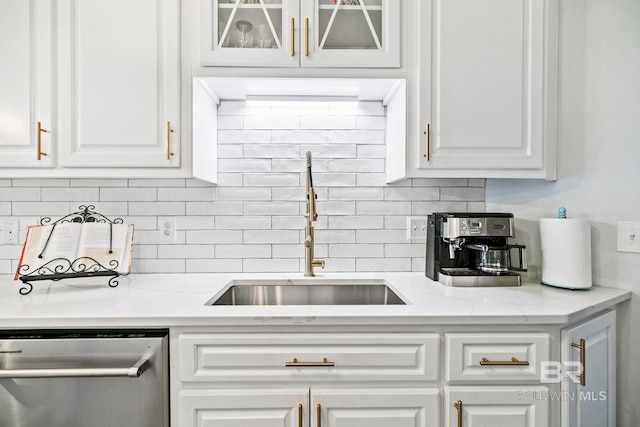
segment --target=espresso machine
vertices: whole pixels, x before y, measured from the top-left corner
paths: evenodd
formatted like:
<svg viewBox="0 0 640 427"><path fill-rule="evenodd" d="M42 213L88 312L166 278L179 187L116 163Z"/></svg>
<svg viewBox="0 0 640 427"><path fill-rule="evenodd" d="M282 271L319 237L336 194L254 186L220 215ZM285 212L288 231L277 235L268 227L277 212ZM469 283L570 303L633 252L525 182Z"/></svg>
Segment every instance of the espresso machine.
<svg viewBox="0 0 640 427"><path fill-rule="evenodd" d="M428 218L426 253L426 276L446 286L459 287L504 286L521 286L521 277L516 271L527 271L526 247L522 245L513 245L508 243L509 238L514 237L515 233L513 213L432 213ZM517 252L518 265L512 264L512 255Z"/></svg>

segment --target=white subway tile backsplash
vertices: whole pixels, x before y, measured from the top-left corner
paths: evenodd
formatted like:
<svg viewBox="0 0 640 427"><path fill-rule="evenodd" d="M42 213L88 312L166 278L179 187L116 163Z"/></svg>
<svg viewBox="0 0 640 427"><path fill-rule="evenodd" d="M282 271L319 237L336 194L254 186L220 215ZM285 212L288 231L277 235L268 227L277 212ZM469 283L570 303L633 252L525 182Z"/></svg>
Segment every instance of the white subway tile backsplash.
<svg viewBox="0 0 640 427"><path fill-rule="evenodd" d="M358 244L329 244L329 258L361 258L384 257L384 245L380 243L378 244L364 244L362 243Z"/></svg>
<svg viewBox="0 0 640 427"><path fill-rule="evenodd" d="M258 243L271 244L283 244L296 243L300 242L300 234L298 230L245 230L243 236L243 242L250 244Z"/></svg>
<svg viewBox="0 0 640 427"><path fill-rule="evenodd" d="M292 272L301 272L299 259L278 259L274 258L270 259L249 259L245 258L243 261L243 272L267 273L274 272L285 272L283 273Z"/></svg>
<svg viewBox="0 0 640 427"><path fill-rule="evenodd" d="M99 191L99 196L101 201L157 201L158 188L147 188L143 187L139 188L134 187L122 188L113 188L101 188Z"/></svg>
<svg viewBox="0 0 640 427"><path fill-rule="evenodd" d="M294 158L301 158L300 151L298 147L294 145L274 144L247 144L239 148L244 147L244 158L262 158L271 159Z"/></svg>
<svg viewBox="0 0 640 427"><path fill-rule="evenodd" d="M271 218L267 216L221 216L216 218L216 229L222 230L227 229L254 230L266 230L271 228Z"/></svg>
<svg viewBox="0 0 640 427"><path fill-rule="evenodd" d="M352 129L356 128L356 116L319 116L304 116L300 117L300 129L323 129L327 130L344 129Z"/></svg>
<svg viewBox="0 0 640 427"><path fill-rule="evenodd" d="M244 116L244 129L250 129L248 130L259 129L267 130L278 129L296 129L300 128L300 118L296 116L280 116L267 115L263 116Z"/></svg>
<svg viewBox="0 0 640 427"><path fill-rule="evenodd" d="M334 143L338 144L345 143L378 144L385 144L385 132L381 130L380 131L370 130L353 130L335 130L329 131L329 143Z"/></svg>
<svg viewBox="0 0 640 427"><path fill-rule="evenodd" d="M441 190L441 200L448 201L446 200L458 201L462 200L471 201L484 201L485 190L484 187L443 187Z"/></svg>
<svg viewBox="0 0 640 427"><path fill-rule="evenodd" d="M214 197L214 189L210 187L175 188L170 187L166 188L157 188L157 201L212 201Z"/></svg>
<svg viewBox="0 0 640 427"><path fill-rule="evenodd" d="M244 215L267 215L271 216L288 215L294 215L299 214L299 203L293 202L244 202Z"/></svg>
<svg viewBox="0 0 640 427"><path fill-rule="evenodd" d="M385 170L385 164L384 159L334 159L329 161L329 172L374 172L383 173Z"/></svg>
<svg viewBox="0 0 640 427"><path fill-rule="evenodd" d="M267 159L246 159L219 159L218 164L218 168L219 172L240 172L244 173L249 172L267 172L271 170L271 160Z"/></svg>
<svg viewBox="0 0 640 427"><path fill-rule="evenodd" d="M311 151L319 218L315 223L315 255L326 260L324 272L387 271L424 271L424 243L406 240L407 216L425 216L432 212L477 210L483 212L486 180L461 178L434 179L416 178L386 185L385 107L379 102L361 102L357 108L328 108L294 109L263 107L247 107L244 101L223 101L218 110L218 183L215 187L203 181L183 178L87 179L0 179L0 221L13 217L36 225L44 215L56 219L79 209L79 205L92 204L97 212L135 224L132 271L136 273L281 272L303 275L304 267L306 152ZM0 250L0 273L12 273L16 267L21 245L1 245ZM160 229L166 219L176 219L176 240L167 241Z"/></svg>
<svg viewBox="0 0 640 427"><path fill-rule="evenodd" d="M352 230L365 229L380 229L384 228L384 216L330 216L328 223L328 229L335 229L339 230L348 229Z"/></svg>
<svg viewBox="0 0 640 427"><path fill-rule="evenodd" d="M0 187L0 199L4 200L13 201L41 201L41 189L36 187L26 188Z"/></svg>
<svg viewBox="0 0 640 427"><path fill-rule="evenodd" d="M411 215L411 202L384 202L386 203L372 202L358 201L356 204L356 214L361 215L370 215L374 214L391 215Z"/></svg>
<svg viewBox="0 0 640 427"><path fill-rule="evenodd" d="M252 244L230 245L224 245L216 245L215 250L216 258L271 258L271 246L267 244L258 245Z"/></svg>
<svg viewBox="0 0 640 427"><path fill-rule="evenodd" d="M216 190L216 201L266 201L271 200L271 187L230 187L226 188L222 187L218 187Z"/></svg>
<svg viewBox="0 0 640 427"><path fill-rule="evenodd" d="M295 186L300 184L300 173L245 173L243 181L244 185L250 187L254 187L258 186L263 187L268 187L287 186L285 187Z"/></svg>

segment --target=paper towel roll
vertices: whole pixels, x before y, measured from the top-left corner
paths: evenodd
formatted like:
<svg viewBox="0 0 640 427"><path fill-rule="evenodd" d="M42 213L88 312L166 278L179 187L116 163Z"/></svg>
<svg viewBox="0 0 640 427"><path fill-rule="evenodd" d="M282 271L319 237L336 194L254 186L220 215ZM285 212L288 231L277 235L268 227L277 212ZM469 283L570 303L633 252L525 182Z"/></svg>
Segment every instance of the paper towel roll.
<svg viewBox="0 0 640 427"><path fill-rule="evenodd" d="M569 219L541 218L540 223L540 229L542 256L542 284L573 289L582 289L591 287L592 283L591 258L591 227L588 219Z"/></svg>

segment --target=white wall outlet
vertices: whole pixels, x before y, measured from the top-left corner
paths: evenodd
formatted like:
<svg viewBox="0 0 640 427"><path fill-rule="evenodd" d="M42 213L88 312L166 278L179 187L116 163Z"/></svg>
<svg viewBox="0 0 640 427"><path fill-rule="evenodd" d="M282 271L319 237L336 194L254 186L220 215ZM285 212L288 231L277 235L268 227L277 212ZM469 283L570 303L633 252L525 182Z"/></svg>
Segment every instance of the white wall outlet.
<svg viewBox="0 0 640 427"><path fill-rule="evenodd" d="M633 252L640 253L640 222L618 222L618 252Z"/></svg>
<svg viewBox="0 0 640 427"><path fill-rule="evenodd" d="M176 217L162 217L158 219L159 224L159 228L161 235L161 239L168 242L171 241L176 241Z"/></svg>
<svg viewBox="0 0 640 427"><path fill-rule="evenodd" d="M426 217L407 217L407 240L417 240L426 241L427 232L428 218Z"/></svg>
<svg viewBox="0 0 640 427"><path fill-rule="evenodd" d="M3 237L3 244L19 244L19 221L16 219L9 219L4 222Z"/></svg>

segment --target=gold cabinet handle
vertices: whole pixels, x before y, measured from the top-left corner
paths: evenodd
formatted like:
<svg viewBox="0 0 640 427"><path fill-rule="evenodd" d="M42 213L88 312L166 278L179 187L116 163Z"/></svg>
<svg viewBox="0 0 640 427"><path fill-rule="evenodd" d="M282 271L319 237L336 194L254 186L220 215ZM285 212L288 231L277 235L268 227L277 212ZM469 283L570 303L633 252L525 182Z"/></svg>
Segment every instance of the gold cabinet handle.
<svg viewBox="0 0 640 427"><path fill-rule="evenodd" d="M170 123L171 122L167 121L166 128L166 133L167 147L166 156L167 160L170 160L171 156L175 155L174 154L171 150L171 135L174 131L171 127Z"/></svg>
<svg viewBox="0 0 640 427"><path fill-rule="evenodd" d="M292 57L295 56L295 18L292 17L291 20L291 55Z"/></svg>
<svg viewBox="0 0 640 427"><path fill-rule="evenodd" d="M48 133L47 132L49 131L41 127L41 122L37 121L37 145L36 149L37 151L37 160L41 160L41 157L47 155L46 153L42 151L42 143L41 138L42 132Z"/></svg>
<svg viewBox="0 0 640 427"><path fill-rule="evenodd" d="M453 406L457 409L457 425L458 427L462 427L462 416L463 402L460 400L456 401Z"/></svg>
<svg viewBox="0 0 640 427"><path fill-rule="evenodd" d="M298 406L298 425L299 427L303 427L303 406L304 405L300 404Z"/></svg>
<svg viewBox="0 0 640 427"><path fill-rule="evenodd" d="M309 55L309 17L305 18L305 57L308 57Z"/></svg>
<svg viewBox="0 0 640 427"><path fill-rule="evenodd" d="M430 160L430 125L431 124L427 123L424 133L426 136L426 153L422 156L425 157L427 162L431 161Z"/></svg>
<svg viewBox="0 0 640 427"><path fill-rule="evenodd" d="M530 362L526 361L520 361L516 358L512 356L511 360L505 361L491 361L484 357L480 360L480 365L485 366L514 366L512 365L521 366L528 366Z"/></svg>
<svg viewBox="0 0 640 427"><path fill-rule="evenodd" d="M319 404L317 404L317 411L316 409L317 415L317 420L316 427L321 427L321 413L322 415L321 405Z"/></svg>
<svg viewBox="0 0 640 427"><path fill-rule="evenodd" d="M585 339L580 339L580 344L572 343L571 342L571 346L579 349L580 353L580 357L581 371L580 373L574 372L579 377L581 386L586 386L586 378L585 374L586 368L586 348Z"/></svg>
<svg viewBox="0 0 640 427"><path fill-rule="evenodd" d="M293 358L292 362L286 362L285 365L287 367L331 367L335 366L335 362L330 362L324 357L322 362L300 362L297 358Z"/></svg>

